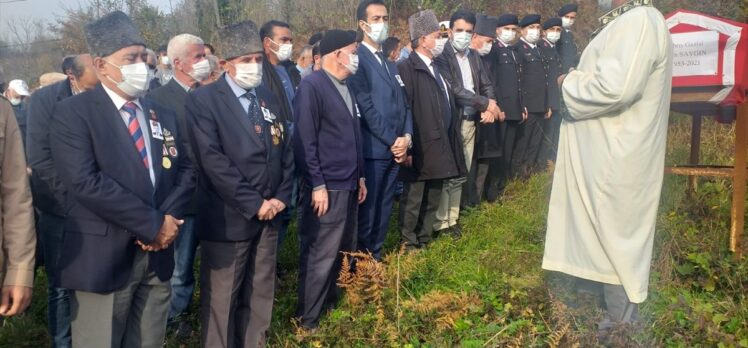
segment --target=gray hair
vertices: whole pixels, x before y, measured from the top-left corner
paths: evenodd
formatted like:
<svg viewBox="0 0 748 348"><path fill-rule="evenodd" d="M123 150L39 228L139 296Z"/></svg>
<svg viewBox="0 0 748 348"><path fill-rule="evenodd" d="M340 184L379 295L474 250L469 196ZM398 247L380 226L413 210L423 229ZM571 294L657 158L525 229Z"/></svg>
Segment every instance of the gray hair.
<svg viewBox="0 0 748 348"><path fill-rule="evenodd" d="M82 59L82 55L77 55L72 58L72 63L70 66L70 73L72 73L76 78L80 78L85 72L86 70L86 66L83 61Z"/></svg>
<svg viewBox="0 0 748 348"><path fill-rule="evenodd" d="M167 54L169 59L172 63L177 59L184 59L186 55L186 50L189 45L204 45L204 41L200 38L194 35L185 33L186 34L180 34L172 38L169 42L167 48Z"/></svg>

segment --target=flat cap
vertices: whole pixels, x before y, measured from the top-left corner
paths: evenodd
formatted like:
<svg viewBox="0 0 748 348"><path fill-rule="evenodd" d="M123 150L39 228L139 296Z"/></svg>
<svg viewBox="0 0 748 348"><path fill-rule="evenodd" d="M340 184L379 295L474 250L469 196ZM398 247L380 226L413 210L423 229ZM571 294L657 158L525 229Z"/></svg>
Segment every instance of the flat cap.
<svg viewBox="0 0 748 348"><path fill-rule="evenodd" d="M337 29L333 29L326 32L320 42L319 48L320 50L320 55L324 56L337 50L352 44L356 42L356 33L352 31L349 31Z"/></svg>
<svg viewBox="0 0 748 348"><path fill-rule="evenodd" d="M123 48L136 45L145 46L145 41L142 37L140 32L129 17L124 13L120 11L114 11L104 16L97 20L87 24L84 29L86 41L89 52L92 56L105 57L110 55Z"/></svg>
<svg viewBox="0 0 748 348"><path fill-rule="evenodd" d="M474 31L475 34L488 37L494 37L496 34L496 29L498 26L498 19L495 17L489 16L482 14L477 15L476 25Z"/></svg>
<svg viewBox="0 0 748 348"><path fill-rule="evenodd" d="M241 56L254 53L259 53L263 52L263 48L261 42L258 29L256 24L250 20L240 22L217 29L215 42L217 43L217 49L223 59L232 59Z"/></svg>
<svg viewBox="0 0 748 348"><path fill-rule="evenodd" d="M509 25L518 25L519 21L517 16L513 14L503 14L497 18L497 27L503 27Z"/></svg>
<svg viewBox="0 0 748 348"><path fill-rule="evenodd" d="M432 10L424 10L410 16L408 19L409 33L411 41L413 41L427 35L440 30L439 23L436 16Z"/></svg>
<svg viewBox="0 0 748 348"><path fill-rule="evenodd" d="M522 18L520 22L519 21L519 26L523 28L533 24L541 24L541 16L537 14L529 14Z"/></svg>
<svg viewBox="0 0 748 348"><path fill-rule="evenodd" d="M562 17L569 13L578 11L578 5L573 3L569 3L561 7L559 11L558 12L558 17Z"/></svg>
<svg viewBox="0 0 748 348"><path fill-rule="evenodd" d="M542 25L544 30L547 30L553 27L562 27L562 22L561 18L556 17L546 20Z"/></svg>

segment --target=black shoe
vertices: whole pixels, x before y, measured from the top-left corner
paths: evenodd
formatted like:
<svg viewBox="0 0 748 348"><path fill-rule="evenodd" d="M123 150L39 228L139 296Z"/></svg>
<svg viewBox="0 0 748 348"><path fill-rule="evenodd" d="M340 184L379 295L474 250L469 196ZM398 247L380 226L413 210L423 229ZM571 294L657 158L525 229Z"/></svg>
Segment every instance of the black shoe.
<svg viewBox="0 0 748 348"><path fill-rule="evenodd" d="M178 315L170 320L167 326L168 332L178 341L182 342L188 339L193 335L194 331L189 321L184 316Z"/></svg>
<svg viewBox="0 0 748 348"><path fill-rule="evenodd" d="M450 233L454 239L458 239L461 238L462 234L462 229L460 224L459 223L450 227L451 233Z"/></svg>

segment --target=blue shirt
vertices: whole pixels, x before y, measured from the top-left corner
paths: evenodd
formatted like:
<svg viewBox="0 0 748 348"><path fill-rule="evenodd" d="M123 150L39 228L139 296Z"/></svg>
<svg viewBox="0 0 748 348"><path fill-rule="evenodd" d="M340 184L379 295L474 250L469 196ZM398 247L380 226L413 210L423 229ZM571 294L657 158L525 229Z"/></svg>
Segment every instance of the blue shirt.
<svg viewBox="0 0 748 348"><path fill-rule="evenodd" d="M241 87L233 80L227 72L225 78L228 84L235 95L238 99L241 104L244 111L248 114L248 110L250 105L250 101L245 95L248 91ZM248 92L256 96L256 92L254 88Z"/></svg>
<svg viewBox="0 0 748 348"><path fill-rule="evenodd" d="M282 83L286 96L289 108L293 109L293 100L295 96L295 91L289 75L285 67L279 64L273 66L277 73Z"/></svg>

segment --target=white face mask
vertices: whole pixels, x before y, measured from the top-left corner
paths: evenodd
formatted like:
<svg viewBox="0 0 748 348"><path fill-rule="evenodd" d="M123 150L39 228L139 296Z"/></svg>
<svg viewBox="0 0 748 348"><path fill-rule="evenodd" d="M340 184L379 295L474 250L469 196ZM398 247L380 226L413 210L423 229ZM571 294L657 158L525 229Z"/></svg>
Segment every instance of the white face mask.
<svg viewBox="0 0 748 348"><path fill-rule="evenodd" d="M575 22L576 21L567 17L562 17L562 24L563 28L568 30L569 29L574 25Z"/></svg>
<svg viewBox="0 0 748 348"><path fill-rule="evenodd" d="M277 45L279 47L278 51L273 50L271 49L276 55L279 61L283 62L289 60L292 54L293 46L293 45L289 43L287 44L279 44L274 41L271 39L270 41Z"/></svg>
<svg viewBox="0 0 748 348"><path fill-rule="evenodd" d="M547 32L546 35L546 39L550 42L554 44L560 39L561 33L559 32Z"/></svg>
<svg viewBox="0 0 748 348"><path fill-rule="evenodd" d="M515 39L516 37L516 33L514 30L508 29L502 29L500 34L498 38L501 42L507 45L511 44Z"/></svg>
<svg viewBox="0 0 748 348"><path fill-rule="evenodd" d="M525 37L525 39L528 43L533 44L537 42L539 40L540 36L540 30L536 28L532 28L534 29L528 29L527 34Z"/></svg>
<svg viewBox="0 0 748 348"><path fill-rule="evenodd" d="M111 82L116 83L118 88L127 95L133 98L141 97L146 94L150 82L153 76L151 74L146 63L142 62L120 66L104 60L108 63L120 69L123 81L119 82L114 81L110 76L106 76Z"/></svg>
<svg viewBox="0 0 748 348"><path fill-rule="evenodd" d="M22 100L19 98L13 98L9 99L10 103L14 106L17 106L21 104Z"/></svg>
<svg viewBox="0 0 748 348"><path fill-rule="evenodd" d="M433 58L440 56L448 40L447 38L439 38L435 40L435 47L431 49L430 48L431 55L432 53Z"/></svg>
<svg viewBox="0 0 748 348"><path fill-rule="evenodd" d="M297 64L296 67L297 69L300 73L300 75L302 78L308 75L311 71L312 66L310 65L309 67L305 68L304 68Z"/></svg>
<svg viewBox="0 0 748 348"><path fill-rule="evenodd" d="M358 69L359 63L359 58L357 54L350 54L348 55L349 59L349 63L347 64L341 64L345 66L345 68L352 74L350 75L355 75Z"/></svg>
<svg viewBox="0 0 748 348"><path fill-rule="evenodd" d="M196 82L200 82L206 79L210 75L211 71L210 64L207 59L204 59L192 65L192 71L188 75L193 78Z"/></svg>
<svg viewBox="0 0 748 348"><path fill-rule="evenodd" d="M480 56L484 56L490 53L490 52L492 48L492 42L485 42L482 47L477 50L477 51Z"/></svg>
<svg viewBox="0 0 748 348"><path fill-rule="evenodd" d="M246 63L234 64L232 63L235 67L236 72L233 78L237 85L244 89L251 89L256 87L260 85L262 81L262 65L259 63Z"/></svg>
<svg viewBox="0 0 748 348"><path fill-rule="evenodd" d="M453 34L452 45L457 51L462 52L466 50L469 46L472 38L472 34L467 32L458 32Z"/></svg>
<svg viewBox="0 0 748 348"><path fill-rule="evenodd" d="M370 30L367 34L373 41L379 44L383 43L387 39L388 35L388 26L385 22L379 23L371 24L364 22L370 29Z"/></svg>
<svg viewBox="0 0 748 348"><path fill-rule="evenodd" d="M170 63L169 57L167 56L162 56L160 59L161 64L164 65L169 65Z"/></svg>

